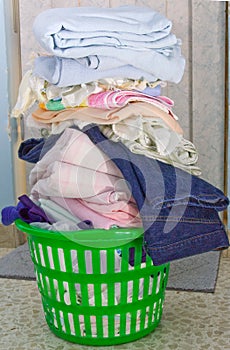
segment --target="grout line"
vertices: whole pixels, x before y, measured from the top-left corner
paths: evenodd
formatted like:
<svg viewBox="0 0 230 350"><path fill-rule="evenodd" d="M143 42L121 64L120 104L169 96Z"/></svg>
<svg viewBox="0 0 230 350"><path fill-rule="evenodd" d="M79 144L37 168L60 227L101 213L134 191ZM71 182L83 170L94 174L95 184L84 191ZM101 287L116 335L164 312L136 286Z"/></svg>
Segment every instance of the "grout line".
<svg viewBox="0 0 230 350"><path fill-rule="evenodd" d="M189 101L188 106L189 129L189 138L192 143L193 141L193 136L194 138L193 129L194 125L193 124L193 29L192 31L193 25L192 21L193 15L193 7L192 0L188 0L188 7L189 21L188 30L189 36L188 57L188 75L189 79L188 94Z"/></svg>

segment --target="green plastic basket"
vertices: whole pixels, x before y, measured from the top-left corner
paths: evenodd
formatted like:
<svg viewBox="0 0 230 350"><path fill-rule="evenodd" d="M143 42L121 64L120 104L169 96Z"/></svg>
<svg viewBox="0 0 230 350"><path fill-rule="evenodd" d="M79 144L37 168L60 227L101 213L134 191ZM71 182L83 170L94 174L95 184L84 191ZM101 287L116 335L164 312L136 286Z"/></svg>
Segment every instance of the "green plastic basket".
<svg viewBox="0 0 230 350"><path fill-rule="evenodd" d="M33 262L38 286L41 296L46 321L52 332L59 337L78 344L100 346L120 344L130 342L145 336L154 330L160 322L169 270L169 264L154 266L150 257L146 255L146 261L142 262L143 231L139 228L118 229L114 228L108 230L100 229L71 232L53 232L36 228L20 220L16 220L16 225L18 229L27 234L31 257ZM133 266L129 265L131 254L135 257Z"/></svg>

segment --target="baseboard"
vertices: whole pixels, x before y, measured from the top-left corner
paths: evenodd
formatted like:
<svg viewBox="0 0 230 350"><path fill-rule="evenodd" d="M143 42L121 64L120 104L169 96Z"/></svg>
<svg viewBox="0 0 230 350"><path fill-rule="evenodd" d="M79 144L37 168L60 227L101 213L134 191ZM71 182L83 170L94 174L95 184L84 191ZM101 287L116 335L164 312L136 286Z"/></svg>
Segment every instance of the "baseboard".
<svg viewBox="0 0 230 350"><path fill-rule="evenodd" d="M0 224L0 247L3 248L15 248L24 243L25 241L26 243L26 235L19 231L14 224L7 226Z"/></svg>

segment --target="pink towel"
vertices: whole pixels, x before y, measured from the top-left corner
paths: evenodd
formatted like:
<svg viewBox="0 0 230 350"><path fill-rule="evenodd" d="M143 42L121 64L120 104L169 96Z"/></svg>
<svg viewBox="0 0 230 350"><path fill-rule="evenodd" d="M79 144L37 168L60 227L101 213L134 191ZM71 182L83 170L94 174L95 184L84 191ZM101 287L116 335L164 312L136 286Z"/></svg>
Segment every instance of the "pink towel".
<svg viewBox="0 0 230 350"><path fill-rule="evenodd" d="M102 228L109 229L112 225L116 225L120 227L142 227L142 223L136 206L132 203L123 203L125 202L118 203L117 208L114 207L113 204L107 206L106 212L103 212L99 206L97 208L91 208L89 202L75 198L70 198L52 197L51 200L52 200L67 210L73 215L77 217L82 220L90 220L95 228ZM118 207L121 203L120 208ZM103 208L105 211L105 206Z"/></svg>
<svg viewBox="0 0 230 350"><path fill-rule="evenodd" d="M136 102L134 101L145 102L150 103L166 111L168 110L164 107L170 108L174 105L173 101L169 98L165 96L154 97L140 92L128 90L108 90L103 92L94 93L88 96L88 106L91 107L105 109L109 109L119 107L123 107L130 102Z"/></svg>

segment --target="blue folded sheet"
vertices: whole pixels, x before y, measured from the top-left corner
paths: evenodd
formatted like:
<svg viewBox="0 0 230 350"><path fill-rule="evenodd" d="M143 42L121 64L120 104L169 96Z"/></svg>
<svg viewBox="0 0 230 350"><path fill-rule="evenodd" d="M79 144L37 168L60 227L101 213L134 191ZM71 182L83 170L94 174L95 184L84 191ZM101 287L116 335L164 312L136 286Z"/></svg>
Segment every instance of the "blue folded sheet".
<svg viewBox="0 0 230 350"><path fill-rule="evenodd" d="M106 77L123 77L125 71L130 74L127 78L144 78L152 82L158 79L178 83L184 74L185 60L181 53L181 41L171 32L172 24L167 18L150 8L134 6L123 6L115 8L98 8L90 7L60 8L50 9L39 14L34 21L33 30L37 40L47 52L62 59L61 61L53 60L51 67L52 74L48 72L49 63L41 57L37 58L35 65L35 73L52 83L63 86L69 82L68 76L73 74L73 62L66 64L63 59L72 59L76 61L76 75L80 75L78 81L71 84L84 83L82 75L89 76L92 72L97 74L95 79ZM59 75L63 77L61 83L49 80L54 71L59 71ZM86 78L87 82L94 79Z"/></svg>

